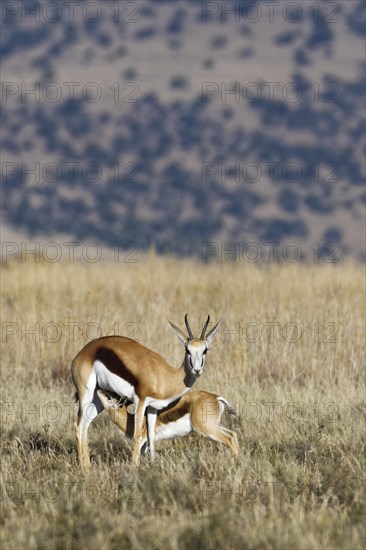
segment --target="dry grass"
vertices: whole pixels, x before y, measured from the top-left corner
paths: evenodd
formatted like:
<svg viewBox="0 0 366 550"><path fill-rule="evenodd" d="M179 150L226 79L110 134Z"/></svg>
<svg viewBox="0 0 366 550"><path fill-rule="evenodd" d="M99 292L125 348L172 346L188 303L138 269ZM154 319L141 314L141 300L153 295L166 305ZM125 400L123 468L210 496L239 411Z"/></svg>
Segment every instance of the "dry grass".
<svg viewBox="0 0 366 550"><path fill-rule="evenodd" d="M202 264L193 261L158 258L152 253L135 264L27 263L13 262L4 265L2 272L3 301L2 374L2 499L1 532L3 549L173 549L198 548L275 549L364 548L365 413L364 342L364 270L360 265L325 266L275 265L263 268L247 264ZM129 472L130 445L122 438L106 414L101 415L89 431L93 465L90 474L82 475L77 464L73 444L73 421L76 407L71 402L73 391L68 365L85 342L97 334L91 323L97 323L105 335L118 326L120 334L131 335L178 365L183 354L179 343L168 327L167 317L180 326L187 310L194 328L202 324L207 313L224 322L207 360L206 371L195 387L219 392L231 402L240 417L233 427L238 433L242 452L234 459L226 449L197 435L158 444L158 456L153 468L145 458L137 475ZM297 323L298 341L289 325L286 339L282 333L287 323ZM278 323L271 342L269 323ZM35 335L24 332L39 323Z"/></svg>

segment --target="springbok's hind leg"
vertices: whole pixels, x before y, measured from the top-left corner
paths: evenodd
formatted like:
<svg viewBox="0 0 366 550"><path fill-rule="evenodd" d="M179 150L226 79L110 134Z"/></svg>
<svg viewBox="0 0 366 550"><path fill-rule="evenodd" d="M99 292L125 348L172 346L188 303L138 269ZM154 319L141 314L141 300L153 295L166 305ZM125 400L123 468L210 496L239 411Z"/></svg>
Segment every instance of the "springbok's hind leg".
<svg viewBox="0 0 366 550"><path fill-rule="evenodd" d="M234 431L228 429L221 426L217 426L204 434L214 440L222 443L231 449L234 455L238 455L239 451L239 445L237 435Z"/></svg>
<svg viewBox="0 0 366 550"><path fill-rule="evenodd" d="M155 454L155 431L157 416L157 410L151 407L147 407L147 445L151 460L154 460Z"/></svg>
<svg viewBox="0 0 366 550"><path fill-rule="evenodd" d="M96 392L96 385L90 380L82 395L79 395L79 408L76 429L76 441L77 451L81 467L84 469L88 469L90 465L90 459L88 447L88 429L93 421L104 408Z"/></svg>

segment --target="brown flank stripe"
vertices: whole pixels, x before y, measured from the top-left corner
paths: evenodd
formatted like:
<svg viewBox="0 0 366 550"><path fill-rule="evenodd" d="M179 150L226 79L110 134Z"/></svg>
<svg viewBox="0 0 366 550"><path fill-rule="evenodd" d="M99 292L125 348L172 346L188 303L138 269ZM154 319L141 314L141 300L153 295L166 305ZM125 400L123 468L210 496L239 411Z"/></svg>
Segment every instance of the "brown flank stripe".
<svg viewBox="0 0 366 550"><path fill-rule="evenodd" d="M98 348L95 354L95 360L101 361L109 371L118 376L136 388L138 384L138 380L113 350L106 348L102 347Z"/></svg>

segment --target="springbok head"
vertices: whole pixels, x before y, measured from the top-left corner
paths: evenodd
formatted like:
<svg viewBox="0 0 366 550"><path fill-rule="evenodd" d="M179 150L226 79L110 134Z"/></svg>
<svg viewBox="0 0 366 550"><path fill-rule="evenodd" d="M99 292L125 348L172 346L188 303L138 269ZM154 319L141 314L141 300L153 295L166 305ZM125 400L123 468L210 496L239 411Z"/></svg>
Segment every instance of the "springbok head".
<svg viewBox="0 0 366 550"><path fill-rule="evenodd" d="M184 345L185 347L185 357L184 362L186 371L191 373L195 377L200 377L202 374L205 362L206 354L211 343L219 327L221 320L213 327L207 335L206 334L207 328L210 320L210 316L208 316L199 338L194 337L188 321L188 313L185 316L185 322L188 334L188 337L177 327L169 321L168 321L172 329Z"/></svg>

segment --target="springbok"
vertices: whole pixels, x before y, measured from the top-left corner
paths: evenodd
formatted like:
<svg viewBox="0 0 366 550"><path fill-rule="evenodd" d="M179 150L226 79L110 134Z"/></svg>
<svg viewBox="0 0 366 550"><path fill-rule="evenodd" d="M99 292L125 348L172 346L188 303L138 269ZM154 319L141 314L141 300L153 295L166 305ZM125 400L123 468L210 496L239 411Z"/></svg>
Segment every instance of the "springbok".
<svg viewBox="0 0 366 550"><path fill-rule="evenodd" d="M219 395L203 391L190 391L158 413L156 423L155 440L169 439L174 437L187 435L193 431L206 436L229 447L234 455L238 455L239 447L236 433L220 425L221 418L225 409L231 414L235 414L226 399ZM134 435L134 414L122 403L120 398L114 394L98 389L97 394L114 423L120 428L125 436L132 439ZM146 422L144 422L140 450L143 454L147 441L147 431Z"/></svg>
<svg viewBox="0 0 366 550"><path fill-rule="evenodd" d="M135 407L134 431L135 441L132 457L132 467L138 466L142 436L144 415L147 414L147 442L152 460L154 456L154 442L157 411L163 409L190 390L197 377L202 375L208 348L218 329L220 321L206 334L210 318L209 315L199 338L194 338L186 313L185 322L189 337L169 321L171 327L186 348L182 365L178 368L174 368L165 361L163 357L134 340L121 336L107 336L98 338L86 344L73 360L71 369L79 407L76 427L77 449L81 466L87 468L90 464L87 437L90 424L104 408L96 390L100 388L125 397L134 403Z"/></svg>

